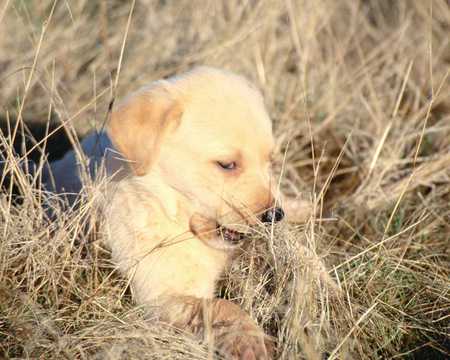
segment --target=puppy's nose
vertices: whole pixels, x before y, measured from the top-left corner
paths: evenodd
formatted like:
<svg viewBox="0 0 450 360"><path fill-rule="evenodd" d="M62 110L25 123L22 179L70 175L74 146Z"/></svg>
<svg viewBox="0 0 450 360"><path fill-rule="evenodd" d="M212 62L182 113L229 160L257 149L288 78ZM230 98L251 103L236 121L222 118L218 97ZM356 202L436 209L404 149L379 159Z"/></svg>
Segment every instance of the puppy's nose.
<svg viewBox="0 0 450 360"><path fill-rule="evenodd" d="M281 221L284 217L284 212L282 208L276 207L275 208L271 208L267 210L267 211L263 213L261 218L262 222L267 223L277 222Z"/></svg>

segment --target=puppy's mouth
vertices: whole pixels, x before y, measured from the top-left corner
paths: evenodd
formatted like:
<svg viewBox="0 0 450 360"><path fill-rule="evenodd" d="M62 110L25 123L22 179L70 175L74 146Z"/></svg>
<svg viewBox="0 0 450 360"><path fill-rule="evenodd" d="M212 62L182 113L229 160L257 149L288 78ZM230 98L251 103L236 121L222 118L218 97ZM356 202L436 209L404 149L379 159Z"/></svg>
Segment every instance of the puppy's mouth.
<svg viewBox="0 0 450 360"><path fill-rule="evenodd" d="M247 234L224 226L217 223L216 228L216 232L217 236L221 237L223 240L233 245L237 245L241 243L244 239L246 235Z"/></svg>
<svg viewBox="0 0 450 360"><path fill-rule="evenodd" d="M239 246L247 236L249 230L247 225L227 225L227 226L220 224L217 220L205 217L195 213L190 220L190 228L193 233L204 242L210 246L224 250L231 250Z"/></svg>

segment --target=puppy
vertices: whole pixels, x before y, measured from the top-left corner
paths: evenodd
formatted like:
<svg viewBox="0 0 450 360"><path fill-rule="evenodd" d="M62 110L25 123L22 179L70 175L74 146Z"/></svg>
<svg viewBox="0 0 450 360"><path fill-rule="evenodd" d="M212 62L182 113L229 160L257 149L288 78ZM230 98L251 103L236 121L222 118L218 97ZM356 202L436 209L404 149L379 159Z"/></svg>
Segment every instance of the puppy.
<svg viewBox="0 0 450 360"><path fill-rule="evenodd" d="M242 77L225 71L207 67L199 67L183 75L155 82L131 95L113 112L106 132L90 136L82 142L82 148L88 159L88 176L98 177L97 169L102 163L109 181L103 210L106 214L107 244L111 250L113 259L123 274L129 277L133 295L138 303L147 305L161 320L211 340L219 351L233 359L272 359L272 345L256 323L236 305L226 300L215 298L215 284L232 257L233 251L245 237L248 227L258 222L273 223L281 220L285 212L275 204L275 182L271 174L271 159L274 146L271 121L266 111L260 92ZM52 176L47 175L47 187L58 193L76 194L81 190L83 182L78 157L72 151L61 160L51 164Z"/></svg>

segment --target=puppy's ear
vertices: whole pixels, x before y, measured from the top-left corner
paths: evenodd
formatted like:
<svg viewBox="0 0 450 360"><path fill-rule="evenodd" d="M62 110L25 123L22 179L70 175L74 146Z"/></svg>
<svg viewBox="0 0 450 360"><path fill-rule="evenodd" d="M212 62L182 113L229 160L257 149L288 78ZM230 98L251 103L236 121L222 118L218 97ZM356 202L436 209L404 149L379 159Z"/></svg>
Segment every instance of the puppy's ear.
<svg viewBox="0 0 450 360"><path fill-rule="evenodd" d="M181 105L167 94L153 91L147 91L134 96L112 113L108 129L108 133L113 143L124 157L130 161L130 165L137 176L141 176L146 174L159 155L159 149L161 142L166 134L177 127L181 121L182 111Z"/></svg>

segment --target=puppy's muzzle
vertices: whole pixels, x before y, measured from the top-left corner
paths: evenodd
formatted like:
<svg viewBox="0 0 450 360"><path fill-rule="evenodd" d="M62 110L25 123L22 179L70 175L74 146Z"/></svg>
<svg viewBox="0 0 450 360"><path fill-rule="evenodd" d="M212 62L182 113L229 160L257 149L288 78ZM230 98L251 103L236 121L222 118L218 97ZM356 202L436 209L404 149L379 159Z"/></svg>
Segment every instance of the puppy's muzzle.
<svg viewBox="0 0 450 360"><path fill-rule="evenodd" d="M261 221L264 223L273 223L281 221L284 217L285 215L283 209L279 207L274 207L267 210L263 213L261 217Z"/></svg>

